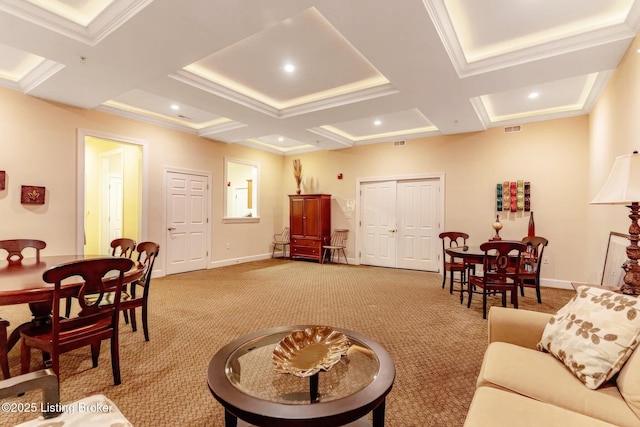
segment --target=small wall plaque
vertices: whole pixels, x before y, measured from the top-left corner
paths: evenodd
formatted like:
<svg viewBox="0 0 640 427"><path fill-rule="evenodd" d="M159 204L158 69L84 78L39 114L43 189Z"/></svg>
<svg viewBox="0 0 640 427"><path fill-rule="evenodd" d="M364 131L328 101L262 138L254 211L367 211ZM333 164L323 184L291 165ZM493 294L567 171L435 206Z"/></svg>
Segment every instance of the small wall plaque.
<svg viewBox="0 0 640 427"><path fill-rule="evenodd" d="M0 171L0 191L5 190L6 186L6 171Z"/></svg>
<svg viewBox="0 0 640 427"><path fill-rule="evenodd" d="M41 205L45 203L45 187L33 186L24 186L23 184L21 191L21 204L34 204Z"/></svg>

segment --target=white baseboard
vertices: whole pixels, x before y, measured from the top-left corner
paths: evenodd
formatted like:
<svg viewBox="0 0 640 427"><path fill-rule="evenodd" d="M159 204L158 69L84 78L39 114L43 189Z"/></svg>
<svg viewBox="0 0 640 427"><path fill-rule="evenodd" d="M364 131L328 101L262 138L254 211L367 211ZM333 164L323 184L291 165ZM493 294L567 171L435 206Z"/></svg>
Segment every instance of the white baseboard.
<svg viewBox="0 0 640 427"><path fill-rule="evenodd" d="M553 279L547 279L541 278L541 284L540 282L541 287L545 287L574 290L573 289L573 288L570 281L559 280Z"/></svg>
<svg viewBox="0 0 640 427"><path fill-rule="evenodd" d="M217 268L232 265L249 262L267 259L271 259L271 253L262 254L244 257L234 258L223 260L212 261L207 268Z"/></svg>

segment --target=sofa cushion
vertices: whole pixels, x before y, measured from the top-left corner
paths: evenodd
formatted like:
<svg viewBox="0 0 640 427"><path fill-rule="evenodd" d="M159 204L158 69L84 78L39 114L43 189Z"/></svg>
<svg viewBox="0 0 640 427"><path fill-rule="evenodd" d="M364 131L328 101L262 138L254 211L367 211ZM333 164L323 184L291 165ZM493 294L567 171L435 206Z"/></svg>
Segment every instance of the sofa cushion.
<svg viewBox="0 0 640 427"><path fill-rule="evenodd" d="M616 378L616 382L619 389L626 402L640 419L640 351L635 350L623 367Z"/></svg>
<svg viewBox="0 0 640 427"><path fill-rule="evenodd" d="M640 334L640 304L637 298L590 286L581 286L576 289L576 295L550 319L543 333L538 349L547 351L563 362L568 369L590 389L595 389L613 377L622 367L637 345Z"/></svg>
<svg viewBox="0 0 640 427"><path fill-rule="evenodd" d="M554 357L546 353L503 342L494 342L489 345L486 351L477 383L478 387L488 386L509 391L574 412L582 413L588 416L617 425L627 427L640 426L640 420L628 406L613 382L609 382L596 390L588 389Z"/></svg>
<svg viewBox="0 0 640 427"><path fill-rule="evenodd" d="M520 395L489 387L482 387L477 389L473 397L465 422L464 427L537 427L541 426L554 427L579 426L602 427L615 425L555 406L531 399Z"/></svg>

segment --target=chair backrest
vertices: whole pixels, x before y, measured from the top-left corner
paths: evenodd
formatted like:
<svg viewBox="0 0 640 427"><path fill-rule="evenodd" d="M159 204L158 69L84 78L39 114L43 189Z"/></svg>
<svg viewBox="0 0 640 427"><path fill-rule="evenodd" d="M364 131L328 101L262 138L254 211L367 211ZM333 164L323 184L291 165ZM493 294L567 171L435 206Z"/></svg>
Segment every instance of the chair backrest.
<svg viewBox="0 0 640 427"><path fill-rule="evenodd" d="M132 239L126 238L118 238L111 241L110 245L112 249L112 256L118 256L127 258L131 258L132 255L136 248L136 241Z"/></svg>
<svg viewBox="0 0 640 427"><path fill-rule="evenodd" d="M348 235L348 229L335 229L332 235L330 245L333 246L343 247L346 246L346 242Z"/></svg>
<svg viewBox="0 0 640 427"><path fill-rule="evenodd" d="M26 248L34 248L36 251L36 258L39 263L40 257L40 250L45 248L46 244L44 241L32 239L12 239L10 240L0 240L0 249L4 249L8 252L7 261L12 262L20 262L24 257L22 251Z"/></svg>
<svg viewBox="0 0 640 427"><path fill-rule="evenodd" d="M451 231L452 232L443 232L439 234L439 237L442 241L443 259L446 264L446 252L445 252L447 248L465 246L469 237L468 233Z"/></svg>
<svg viewBox="0 0 640 427"><path fill-rule="evenodd" d="M134 262L127 258L95 258L84 260L75 261L53 267L44 272L43 277L44 282L55 284L53 298L52 331L54 348L58 346L60 332L83 328L110 319L114 328L117 328L118 314L124 274L133 267ZM71 294L68 287L63 288L61 284L64 279L75 277L80 284L78 289L74 288L72 294L77 295L81 310L76 317L67 318L61 317L60 307L61 301ZM113 304L100 306L100 303L107 292L114 292ZM85 299L86 295L92 295L91 300Z"/></svg>
<svg viewBox="0 0 640 427"><path fill-rule="evenodd" d="M523 257L521 268L523 271L530 272L539 272L544 249L548 245L548 241L546 238L538 236L527 236L522 239L522 241L527 247Z"/></svg>
<svg viewBox="0 0 640 427"><path fill-rule="evenodd" d="M516 282L518 277L522 253L526 251L527 247L524 243L516 241L489 241L481 244L480 249L485 252L483 263L483 273L486 282L499 283L505 283L509 280Z"/></svg>
<svg viewBox="0 0 640 427"><path fill-rule="evenodd" d="M153 267L157 256L159 252L159 245L154 242L148 241L146 242L142 242L137 245L136 251L138 252L137 261L144 264L143 275L134 283L144 287L144 295L145 299L148 295ZM135 297L135 286L132 286L132 296Z"/></svg>
<svg viewBox="0 0 640 427"><path fill-rule="evenodd" d="M283 243L289 243L290 241L290 229L289 227L285 227L281 235L281 239L280 242Z"/></svg>

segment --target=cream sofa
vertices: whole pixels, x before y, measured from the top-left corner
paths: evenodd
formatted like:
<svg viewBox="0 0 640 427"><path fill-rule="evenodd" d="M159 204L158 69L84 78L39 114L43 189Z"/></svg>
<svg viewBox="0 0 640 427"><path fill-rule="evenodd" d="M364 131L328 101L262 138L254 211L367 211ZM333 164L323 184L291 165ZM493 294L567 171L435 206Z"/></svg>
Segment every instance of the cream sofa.
<svg viewBox="0 0 640 427"><path fill-rule="evenodd" d="M465 423L465 427L486 426L496 427L533 426L640 426L640 355L637 351L633 353L617 375L596 390L589 389L570 372L560 361L550 354L536 349L546 325L552 315L537 312L498 307L491 307L488 320L488 345L478 379L476 388Z"/></svg>

